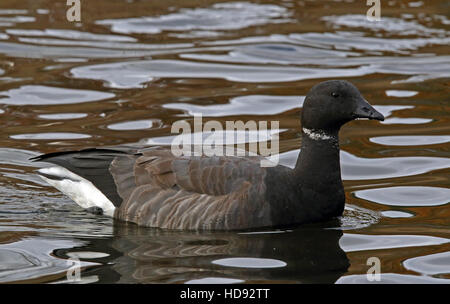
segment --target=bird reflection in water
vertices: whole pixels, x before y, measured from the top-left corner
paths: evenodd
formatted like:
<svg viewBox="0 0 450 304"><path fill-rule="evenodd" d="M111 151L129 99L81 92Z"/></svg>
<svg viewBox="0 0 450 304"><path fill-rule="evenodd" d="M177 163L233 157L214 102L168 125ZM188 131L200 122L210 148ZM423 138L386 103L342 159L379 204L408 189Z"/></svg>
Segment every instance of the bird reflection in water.
<svg viewBox="0 0 450 304"><path fill-rule="evenodd" d="M266 283L333 283L346 272L349 266L349 260L339 245L339 241L343 234L339 227L338 219L326 223L302 226L291 230L270 230L254 232L200 232L172 231L147 228L121 222L115 222L113 237L94 240L90 239L88 246L59 252L58 255L66 255L70 251L90 251L108 253L108 257L95 261L110 265L87 270L86 275L98 275L103 283L183 283L203 279L202 282L227 282Z"/></svg>

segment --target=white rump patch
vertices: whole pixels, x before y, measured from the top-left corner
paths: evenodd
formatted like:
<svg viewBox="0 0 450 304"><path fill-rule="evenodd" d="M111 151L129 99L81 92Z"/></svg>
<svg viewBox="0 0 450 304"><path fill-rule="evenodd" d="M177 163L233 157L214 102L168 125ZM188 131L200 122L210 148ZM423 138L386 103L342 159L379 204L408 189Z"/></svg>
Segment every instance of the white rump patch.
<svg viewBox="0 0 450 304"><path fill-rule="evenodd" d="M314 131L306 128L302 128L303 132L309 137L314 140L324 140L335 139L335 137L328 134L321 130Z"/></svg>
<svg viewBox="0 0 450 304"><path fill-rule="evenodd" d="M53 180L41 175L39 176L48 183L60 191L68 196L83 208L98 207L102 209L104 214L112 217L114 213L115 207L111 201L98 189L89 181L60 166L54 166L56 167L51 167L39 169L38 172L60 178L62 180Z"/></svg>

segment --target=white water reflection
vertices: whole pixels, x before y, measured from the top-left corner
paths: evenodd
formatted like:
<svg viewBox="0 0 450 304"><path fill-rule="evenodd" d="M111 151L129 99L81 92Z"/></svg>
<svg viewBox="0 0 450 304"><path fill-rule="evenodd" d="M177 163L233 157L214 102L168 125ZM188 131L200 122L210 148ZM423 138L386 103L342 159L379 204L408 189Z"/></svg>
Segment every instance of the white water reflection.
<svg viewBox="0 0 450 304"><path fill-rule="evenodd" d="M185 103L168 103L163 105L164 108L181 110L186 111L188 115L193 116L199 113L206 117L220 117L238 115L276 115L293 109L300 108L303 104L305 96L290 96L249 95L245 96L239 96L230 99L229 103L225 104L197 105Z"/></svg>
<svg viewBox="0 0 450 304"><path fill-rule="evenodd" d="M226 278L218 277L205 277L205 278L189 280L184 283L187 284L225 284L242 283L246 281L239 279Z"/></svg>
<svg viewBox="0 0 450 304"><path fill-rule="evenodd" d="M411 105L377 105L373 107L377 108L375 109L384 115L385 117L389 117L395 111L403 110L408 109L412 109L415 107Z"/></svg>
<svg viewBox="0 0 450 304"><path fill-rule="evenodd" d="M399 177L409 176L421 174L434 170L446 168L450 168L450 159L442 157L395 157L373 158L365 158L356 156L345 151L341 150L340 154L341 162L341 172L343 180L362 180L379 179ZM279 163L292 168L294 167L300 150L293 150L279 154Z"/></svg>
<svg viewBox="0 0 450 304"><path fill-rule="evenodd" d="M378 52L389 52L401 54L409 54L418 49L430 45L445 45L450 41L449 37L410 38L391 38L368 36L362 32L352 31L335 31L337 32L314 33L291 34L287 37L291 43L301 43L320 48L334 48L340 51L358 50L369 54L382 55Z"/></svg>
<svg viewBox="0 0 450 304"><path fill-rule="evenodd" d="M248 268L275 268L284 267L288 264L285 262L280 260L264 258L242 257L237 257L233 258L227 258L215 260L211 263L218 265L229 267Z"/></svg>
<svg viewBox="0 0 450 304"><path fill-rule="evenodd" d="M137 40L132 37L121 35L101 34L97 34L86 32L72 30L56 29L34 30L36 29L7 29L6 32L7 33L14 36L20 36L43 37L55 37L65 39L83 40L102 41L128 42L134 42Z"/></svg>
<svg viewBox="0 0 450 304"><path fill-rule="evenodd" d="M6 17L0 16L0 27L3 26L13 26L18 23L30 23L36 21L36 19L35 17L27 16L14 16L10 17L8 16Z"/></svg>
<svg viewBox="0 0 450 304"><path fill-rule="evenodd" d="M10 42L0 42L0 53L11 57L26 58L100 58L116 58L139 57L148 57L152 54L148 51L128 50L112 50L105 48L96 48L72 46L70 47L42 46Z"/></svg>
<svg viewBox="0 0 450 304"><path fill-rule="evenodd" d="M109 256L109 254L101 252L81 251L71 251L73 252L68 252L67 255L68 256L71 258L78 259L95 259L107 257Z"/></svg>
<svg viewBox="0 0 450 304"><path fill-rule="evenodd" d="M417 91L401 90L386 90L386 94L387 96L398 97L411 97L417 95L418 93Z"/></svg>
<svg viewBox="0 0 450 304"><path fill-rule="evenodd" d="M383 121L379 122L382 124L388 125L395 124L424 124L429 123L433 121L433 119L423 118L407 118L391 117L393 118L388 118Z"/></svg>
<svg viewBox="0 0 450 304"><path fill-rule="evenodd" d="M172 50L191 47L194 45L189 43L157 44L146 44L125 42L107 41L74 40L41 38L29 38L19 37L18 41L26 43L43 45L62 46L84 46L92 48L109 49L120 49L124 53L125 57L134 57L147 56L158 53L156 52L177 52ZM54 60L60 62L66 60L68 58L57 58ZM118 53L110 53L112 57ZM59 48L62 50L65 48ZM95 53L93 53L93 54L95 58ZM77 60L81 60L78 57Z"/></svg>
<svg viewBox="0 0 450 304"><path fill-rule="evenodd" d="M449 251L443 252L429 255L416 257L408 259L403 262L403 265L406 269L420 273L428 275L450 274L450 253Z"/></svg>
<svg viewBox="0 0 450 304"><path fill-rule="evenodd" d="M409 247L414 247L429 246L450 243L449 239L437 237L417 235L369 235L345 233L339 242L340 247L346 252L362 251L386 249Z"/></svg>
<svg viewBox="0 0 450 304"><path fill-rule="evenodd" d="M399 35L404 36L414 35L426 36L444 35L448 33L443 29L430 28L420 24L418 22L411 20L407 21L400 18L382 16L382 22L370 22L365 15L347 14L345 15L338 15L321 17L323 21L329 22L334 25L349 28L363 28L368 30L377 32L381 31L391 35Z"/></svg>
<svg viewBox="0 0 450 304"><path fill-rule="evenodd" d="M341 277L337 280L336 284L370 284L368 283L377 284L449 284L449 281L446 279L440 279L426 276L410 275L391 273L381 273L380 281L368 281L366 274L358 275L350 275Z"/></svg>
<svg viewBox="0 0 450 304"><path fill-rule="evenodd" d="M412 77L394 81L392 83L407 82L419 82L429 79L450 77L450 56L434 56L420 58L400 57L391 59L384 57L365 58L366 63L355 60L339 60L341 66L349 66L349 68L312 68L308 67L243 65L196 62L176 60L148 60L121 62L77 67L70 70L74 78L104 80L111 88L142 88L148 82L156 78L217 78L237 82L255 83L262 82L272 83L296 81L310 79L341 77L352 77L380 73L404 75ZM326 64L325 60L321 60L317 63ZM425 64L427 68L423 69Z"/></svg>
<svg viewBox="0 0 450 304"><path fill-rule="evenodd" d="M129 121L111 124L107 126L108 129L115 130L141 130L153 128L155 124L158 124L158 121L154 120L137 120L135 121Z"/></svg>
<svg viewBox="0 0 450 304"><path fill-rule="evenodd" d="M382 211L381 213L384 217L393 218L407 218L412 217L415 215L407 212L391 210L387 210L389 211Z"/></svg>
<svg viewBox="0 0 450 304"><path fill-rule="evenodd" d="M28 10L24 9L0 9L0 15L13 15L28 14Z"/></svg>
<svg viewBox="0 0 450 304"><path fill-rule="evenodd" d="M64 120L77 119L84 118L88 116L88 114L84 113L57 113L55 114L41 114L40 113L39 118L49 120Z"/></svg>
<svg viewBox="0 0 450 304"><path fill-rule="evenodd" d="M358 157L341 150L342 177L346 180L373 179L388 178L417 175L435 170L450 167L450 161L448 158L430 157L397 157L375 158L364 158Z"/></svg>
<svg viewBox="0 0 450 304"><path fill-rule="evenodd" d="M174 31L205 30L209 31L224 30L237 30L252 26L256 26L271 23L280 23L289 22L288 16L290 15L287 9L283 7L275 5L259 4L247 2L232 2L228 3L221 3L215 4L208 8L182 9L179 12L157 17L144 17L121 19L111 19L96 21L97 24L110 26L113 32L120 33L156 34L165 31Z"/></svg>
<svg viewBox="0 0 450 304"><path fill-rule="evenodd" d="M84 245L84 242L66 239L51 239L40 237L22 240L9 244L0 244L0 282L26 282L34 279L43 280L46 276L61 277L65 277L68 269L72 267L72 263L68 263L67 260L57 258L52 254L55 249L67 248L71 248ZM84 268L90 266L99 265L95 263L80 261L80 266Z"/></svg>
<svg viewBox="0 0 450 304"><path fill-rule="evenodd" d="M303 64L307 65L313 63L318 60L326 60L323 62L317 62L316 64L324 65L331 64L330 58L338 59L353 56L359 56L357 52L331 50L324 48L323 49L310 46L300 45L294 45L288 41L288 43L267 43L264 38L268 38L267 41L288 40L272 37L259 37L257 44L252 44L236 45L226 54L190 53L184 53L180 54L181 58L198 60L222 62L233 63L252 63L263 64L267 63L280 64L289 64L298 65ZM239 41L234 42L239 44Z"/></svg>
<svg viewBox="0 0 450 304"><path fill-rule="evenodd" d="M111 93L100 92L98 91L73 89L53 87L40 85L26 85L18 88L0 92L0 104L15 105L42 105L65 104L69 104L86 102L90 102L113 98L115 95Z"/></svg>
<svg viewBox="0 0 450 304"><path fill-rule="evenodd" d="M355 196L373 202L385 205L394 206L407 206L411 207L416 206L435 206L444 205L450 202L450 189L437 187L413 186L399 186L397 187L391 187L370 189L355 191Z"/></svg>
<svg viewBox="0 0 450 304"><path fill-rule="evenodd" d="M141 61L131 61L106 64L82 66L71 69L72 76L76 78L101 80L106 81L109 87L125 89L144 87L146 82L152 81L155 78L214 78L225 79L230 81L254 83L263 82L285 82L330 77L358 76L365 75L370 72L364 67L359 67L351 69L331 69L284 67L260 66L248 66L225 64L203 63L175 60L143 60Z"/></svg>
<svg viewBox="0 0 450 304"><path fill-rule="evenodd" d="M20 149L8 148L0 148L0 164L4 164L22 166L27 166L31 165L29 159L38 155L38 153Z"/></svg>
<svg viewBox="0 0 450 304"><path fill-rule="evenodd" d="M371 137L369 140L374 143L382 145L391 146L420 146L427 145L442 144L450 142L450 136L438 135L433 136L431 135L425 135L421 136L417 135L407 135L403 136L393 136Z"/></svg>
<svg viewBox="0 0 450 304"><path fill-rule="evenodd" d="M20 134L10 135L10 138L20 140L59 140L80 139L84 139L92 137L90 136L92 135L78 133L60 132L49 132L45 133L32 133Z"/></svg>

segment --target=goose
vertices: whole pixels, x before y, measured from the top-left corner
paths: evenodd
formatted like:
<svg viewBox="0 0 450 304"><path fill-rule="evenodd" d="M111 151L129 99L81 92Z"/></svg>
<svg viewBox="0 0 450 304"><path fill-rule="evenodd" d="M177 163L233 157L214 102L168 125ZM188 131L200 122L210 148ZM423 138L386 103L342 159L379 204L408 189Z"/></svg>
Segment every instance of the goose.
<svg viewBox="0 0 450 304"><path fill-rule="evenodd" d="M352 83L342 80L330 80L315 84L305 98L301 115L302 130L301 135L302 140L300 153L294 169L281 165L261 167L262 156L175 156L168 147L156 146L145 148L124 147L92 148L76 151L49 153L32 158L32 160L53 164L37 170L37 174L48 183L68 196L80 206L90 212L106 215L122 221L131 222L141 226L180 230L244 230L268 227L283 227L329 220L342 215L345 203L345 195L341 176L339 152L339 130L346 123L356 119L384 120L384 116L372 107Z"/></svg>

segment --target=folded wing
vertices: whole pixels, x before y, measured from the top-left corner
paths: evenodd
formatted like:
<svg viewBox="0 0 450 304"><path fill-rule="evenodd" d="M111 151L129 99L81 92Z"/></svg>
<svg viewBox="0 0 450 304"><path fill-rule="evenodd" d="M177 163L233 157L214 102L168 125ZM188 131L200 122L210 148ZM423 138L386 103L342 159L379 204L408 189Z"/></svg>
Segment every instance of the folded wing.
<svg viewBox="0 0 450 304"><path fill-rule="evenodd" d="M203 156L175 157L170 150L157 147L141 151L138 155L130 155L118 156L111 162L110 171L117 188L117 192L124 201L116 211L115 216L120 219L133 222L144 226L174 229L241 229L257 226L269 226L269 204L264 204L266 188L264 180L266 172L260 165L261 157L257 156L243 158L237 157Z"/></svg>

